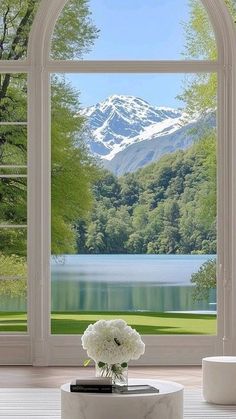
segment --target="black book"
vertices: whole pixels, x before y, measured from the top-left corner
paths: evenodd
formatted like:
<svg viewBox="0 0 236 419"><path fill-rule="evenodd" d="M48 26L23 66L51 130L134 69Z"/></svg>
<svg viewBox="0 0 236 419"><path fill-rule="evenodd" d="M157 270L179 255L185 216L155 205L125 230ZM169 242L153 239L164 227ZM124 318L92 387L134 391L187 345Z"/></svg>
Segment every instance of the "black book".
<svg viewBox="0 0 236 419"><path fill-rule="evenodd" d="M76 379L74 383L73 381L72 384L85 385L112 385L112 378L110 377L82 377Z"/></svg>
<svg viewBox="0 0 236 419"><path fill-rule="evenodd" d="M129 385L127 386L113 386L113 392L120 394L146 394L155 393L155 394L159 393L159 389L156 388L149 385Z"/></svg>
<svg viewBox="0 0 236 419"><path fill-rule="evenodd" d="M80 384L82 385L76 384L70 384L70 390L71 392L90 393L112 393L112 385L105 385L93 384L95 385L90 384L84 385L86 384Z"/></svg>

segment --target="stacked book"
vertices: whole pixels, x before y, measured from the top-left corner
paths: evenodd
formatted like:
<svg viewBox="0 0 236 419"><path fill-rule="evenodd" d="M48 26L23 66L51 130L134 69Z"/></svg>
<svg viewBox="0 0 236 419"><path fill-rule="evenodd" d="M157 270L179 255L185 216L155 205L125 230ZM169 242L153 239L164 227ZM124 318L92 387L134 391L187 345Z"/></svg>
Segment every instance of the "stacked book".
<svg viewBox="0 0 236 419"><path fill-rule="evenodd" d="M75 382L70 384L70 391L80 393L112 393L112 392L120 394L146 394L155 393L155 394L159 393L159 389L156 388L149 385L134 385L116 386L112 385L112 381L111 377L93 377L89 378L80 378L75 380Z"/></svg>
<svg viewBox="0 0 236 419"><path fill-rule="evenodd" d="M70 391L72 392L89 393L112 393L112 378L110 377L92 377L90 378L80 378L75 380L75 382L70 384Z"/></svg>

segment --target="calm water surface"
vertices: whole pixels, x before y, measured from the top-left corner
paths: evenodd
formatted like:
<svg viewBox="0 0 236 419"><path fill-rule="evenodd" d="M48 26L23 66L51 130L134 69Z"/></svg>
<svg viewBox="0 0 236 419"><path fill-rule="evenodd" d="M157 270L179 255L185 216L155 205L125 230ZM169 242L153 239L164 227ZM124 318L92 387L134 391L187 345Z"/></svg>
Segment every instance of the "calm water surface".
<svg viewBox="0 0 236 419"><path fill-rule="evenodd" d="M216 299L215 290L212 291L209 300L197 303L193 301L192 295L193 287L190 282L191 274L197 271L206 260L216 257L211 255L67 255L56 258L52 257L51 263L52 281L52 311L59 311L155 311L159 312L166 311L210 311L215 309L215 304ZM17 297L13 298L2 296L0 300L0 311L21 311L26 310L26 303L24 298Z"/></svg>
<svg viewBox="0 0 236 419"><path fill-rule="evenodd" d="M56 259L52 258L52 311L112 311L116 310L135 311L169 311L202 310L210 311L215 309L216 294L214 290L211 294L209 300L198 303L194 302L192 296L193 287L190 280L192 273L198 271L199 267L207 260L216 257L211 255L69 255Z"/></svg>

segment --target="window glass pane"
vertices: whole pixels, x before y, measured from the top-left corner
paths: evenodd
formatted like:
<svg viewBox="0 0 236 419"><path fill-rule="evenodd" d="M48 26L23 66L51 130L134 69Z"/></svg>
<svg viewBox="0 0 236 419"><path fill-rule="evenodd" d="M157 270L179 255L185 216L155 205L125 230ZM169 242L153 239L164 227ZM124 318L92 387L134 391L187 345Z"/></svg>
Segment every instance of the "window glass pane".
<svg viewBox="0 0 236 419"><path fill-rule="evenodd" d="M11 174L0 174L0 225L13 224L18 225L27 223L27 182L26 175L18 174L13 175Z"/></svg>
<svg viewBox="0 0 236 419"><path fill-rule="evenodd" d="M236 1L234 0L226 0L225 2L231 15L233 19L234 23L236 23Z"/></svg>
<svg viewBox="0 0 236 419"><path fill-rule="evenodd" d="M0 166L0 177L1 175L3 179L6 178L14 178L12 179L20 178L22 175L22 178L26 178L27 176L27 166L9 166L5 165L7 166Z"/></svg>
<svg viewBox="0 0 236 419"><path fill-rule="evenodd" d="M0 165L25 165L27 162L27 126L21 125L16 126L12 125L8 125L2 126L0 124Z"/></svg>
<svg viewBox="0 0 236 419"><path fill-rule="evenodd" d="M26 258L27 252L27 232L26 228L18 228L20 229L12 228L2 228L1 226L0 231L0 250L2 254L7 255L11 255L13 254Z"/></svg>
<svg viewBox="0 0 236 419"><path fill-rule="evenodd" d="M69 0L66 5L56 25L52 45L52 57L58 59L121 60L150 59L155 60L191 58L195 59L216 58L216 46L214 34L207 14L200 0L189 1L185 0L149 0L145 1L141 0L90 0L82 3L75 0Z"/></svg>
<svg viewBox="0 0 236 419"><path fill-rule="evenodd" d="M29 35L34 18L40 2L40 0L2 0L0 3L0 42L1 46L0 51L0 59L7 60L18 60L26 58Z"/></svg>
<svg viewBox="0 0 236 419"><path fill-rule="evenodd" d="M1 74L0 77L0 122L27 122L27 76L24 74Z"/></svg>
<svg viewBox="0 0 236 419"><path fill-rule="evenodd" d="M52 333L81 333L88 324L100 318L122 317L144 334L216 334L216 105L217 77L214 73L186 75L180 74L87 74L52 76L52 256L51 260L52 282Z"/></svg>
<svg viewBox="0 0 236 419"><path fill-rule="evenodd" d="M0 228L0 332L27 332L27 305L26 301L27 297L27 265L26 261L27 245L27 233L26 229L18 229Z"/></svg>
<svg viewBox="0 0 236 419"><path fill-rule="evenodd" d="M27 332L27 276L26 265L27 243L27 164L27 76L24 74L1 74L0 77L0 332L9 333ZM20 225L24 226L24 228L16 228Z"/></svg>

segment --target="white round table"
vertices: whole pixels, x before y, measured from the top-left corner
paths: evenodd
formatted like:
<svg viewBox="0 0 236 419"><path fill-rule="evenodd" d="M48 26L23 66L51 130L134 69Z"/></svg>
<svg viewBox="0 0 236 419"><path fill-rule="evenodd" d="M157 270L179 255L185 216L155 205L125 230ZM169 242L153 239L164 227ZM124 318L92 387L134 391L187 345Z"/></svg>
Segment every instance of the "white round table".
<svg viewBox="0 0 236 419"><path fill-rule="evenodd" d="M159 389L160 393L146 394L126 394L109 393L105 394L87 393L80 393L70 392L70 384L68 383L61 386L61 419L151 419L183 419L183 385L174 382L154 380L149 379L145 380L130 379L128 384L148 384Z"/></svg>
<svg viewBox="0 0 236 419"><path fill-rule="evenodd" d="M215 357L209 357L203 358L202 362L203 380L203 396L206 401L217 404L234 405L236 404L236 356L217 356Z"/></svg>

